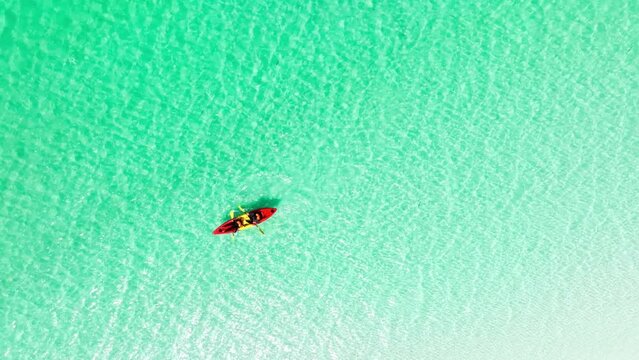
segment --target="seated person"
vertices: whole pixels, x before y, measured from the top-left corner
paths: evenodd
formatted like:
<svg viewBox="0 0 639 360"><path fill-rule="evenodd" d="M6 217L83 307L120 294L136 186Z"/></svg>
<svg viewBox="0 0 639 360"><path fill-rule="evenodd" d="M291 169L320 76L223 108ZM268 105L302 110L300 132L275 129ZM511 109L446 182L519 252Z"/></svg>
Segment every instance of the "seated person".
<svg viewBox="0 0 639 360"><path fill-rule="evenodd" d="M249 219L249 223L252 224L257 224L262 217L260 212L250 212L248 213Z"/></svg>

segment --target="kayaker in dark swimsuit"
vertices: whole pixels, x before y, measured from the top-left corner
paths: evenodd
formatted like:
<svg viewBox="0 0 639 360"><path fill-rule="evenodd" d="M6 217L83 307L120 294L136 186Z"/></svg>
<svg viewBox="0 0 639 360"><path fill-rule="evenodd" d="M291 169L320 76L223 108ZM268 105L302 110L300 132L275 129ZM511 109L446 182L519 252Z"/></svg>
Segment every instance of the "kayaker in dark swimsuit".
<svg viewBox="0 0 639 360"><path fill-rule="evenodd" d="M259 221L261 218L261 214L258 212L249 212L248 215L249 219L249 223L252 224L256 225Z"/></svg>
<svg viewBox="0 0 639 360"><path fill-rule="evenodd" d="M242 219L236 219L233 223L236 230L237 232L243 225L244 227L244 221L243 223Z"/></svg>

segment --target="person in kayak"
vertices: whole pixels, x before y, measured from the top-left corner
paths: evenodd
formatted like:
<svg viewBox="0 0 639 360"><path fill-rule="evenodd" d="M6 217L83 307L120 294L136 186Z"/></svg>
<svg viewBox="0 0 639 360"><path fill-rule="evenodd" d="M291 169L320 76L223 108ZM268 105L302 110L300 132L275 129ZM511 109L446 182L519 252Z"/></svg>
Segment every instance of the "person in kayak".
<svg viewBox="0 0 639 360"><path fill-rule="evenodd" d="M258 212L249 212L248 215L250 224L257 225L259 221L260 219L261 221L261 214Z"/></svg>
<svg viewBox="0 0 639 360"><path fill-rule="evenodd" d="M242 218L238 218L233 222L234 224L235 230L237 231L241 228L246 225L243 220Z"/></svg>
<svg viewBox="0 0 639 360"><path fill-rule="evenodd" d="M246 222L244 217L238 217L233 223L235 230L236 231L249 224L250 224L250 222ZM232 218L236 217L234 215L235 211L231 209L229 216ZM245 214L248 212L245 210L240 206L237 207Z"/></svg>

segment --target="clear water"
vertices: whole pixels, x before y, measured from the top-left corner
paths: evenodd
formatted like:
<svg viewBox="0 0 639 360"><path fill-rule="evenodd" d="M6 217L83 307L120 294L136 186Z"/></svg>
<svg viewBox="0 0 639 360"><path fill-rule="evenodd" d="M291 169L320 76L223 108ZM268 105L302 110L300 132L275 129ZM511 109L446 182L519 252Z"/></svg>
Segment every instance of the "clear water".
<svg viewBox="0 0 639 360"><path fill-rule="evenodd" d="M0 356L11 359L204 358L317 359L638 359L639 351L639 6L634 1L494 2L354 1L155 2L7 1L0 3ZM266 236L247 230L235 239L210 235L235 205L279 207L278 213L263 226Z"/></svg>

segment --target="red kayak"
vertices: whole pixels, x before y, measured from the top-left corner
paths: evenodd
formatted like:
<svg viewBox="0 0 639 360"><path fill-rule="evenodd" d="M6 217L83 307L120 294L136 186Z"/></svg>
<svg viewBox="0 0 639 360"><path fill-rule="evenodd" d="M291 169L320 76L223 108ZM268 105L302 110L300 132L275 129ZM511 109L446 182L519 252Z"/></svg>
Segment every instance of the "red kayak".
<svg viewBox="0 0 639 360"><path fill-rule="evenodd" d="M252 227L265 221L271 217L277 210L276 208L261 208L249 211L231 219L225 222L213 231L213 235L232 234L245 229Z"/></svg>

